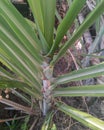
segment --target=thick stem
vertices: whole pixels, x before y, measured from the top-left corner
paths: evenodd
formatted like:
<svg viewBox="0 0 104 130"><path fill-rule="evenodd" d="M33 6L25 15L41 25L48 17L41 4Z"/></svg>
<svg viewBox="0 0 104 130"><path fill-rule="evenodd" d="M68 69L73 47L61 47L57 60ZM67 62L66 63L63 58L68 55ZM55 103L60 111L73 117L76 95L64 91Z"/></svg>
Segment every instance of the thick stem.
<svg viewBox="0 0 104 130"><path fill-rule="evenodd" d="M42 111L44 116L46 116L47 113L51 106L51 99L52 101L51 95L50 82L50 81L52 77L52 67L51 69L47 63L43 64L42 68L43 66L43 75L44 73L43 78L43 90L42 88L43 98Z"/></svg>

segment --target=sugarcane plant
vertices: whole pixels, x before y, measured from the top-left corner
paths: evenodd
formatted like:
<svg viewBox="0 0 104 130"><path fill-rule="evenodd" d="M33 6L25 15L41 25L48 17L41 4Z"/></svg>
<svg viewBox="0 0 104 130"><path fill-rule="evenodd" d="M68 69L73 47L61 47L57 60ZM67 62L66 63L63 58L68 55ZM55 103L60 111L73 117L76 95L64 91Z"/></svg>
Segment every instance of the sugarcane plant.
<svg viewBox="0 0 104 130"><path fill-rule="evenodd" d="M104 96L104 85L97 84L99 85L80 86L74 87L76 86L71 86L63 88L58 87L59 85L71 82L72 81L79 81L99 76L104 74L104 62L97 65L73 71L72 72L55 77L53 75L53 69L55 65L61 57L65 55L70 46L74 44L83 34L95 21L104 11L104 0L102 0L98 3L93 11L89 13L89 14L84 21L75 31L67 41L63 45L61 42L64 36L68 31L76 19L78 14L84 6L87 0L74 0L70 6L65 16L61 21L56 30L55 25L56 4L56 0L28 0L29 6L33 14L34 20L35 21L31 21L23 17L16 9L9 0L0 0L0 62L4 64L8 69L4 69L1 65L0 68L0 89L4 89L8 88L10 89L29 104L29 102L33 106L29 108L16 103L14 103L10 100L6 99L1 95L0 98L0 102L4 103L13 107L16 109L25 111L28 114L36 114L34 105L36 105L31 99L29 100L24 94L25 93L31 97L32 99L36 99L39 103L40 109L46 118L41 130L46 130L57 129L55 125L51 123L56 110L59 110L77 120L86 126L94 130L104 130L104 122L101 120L96 118L89 114L67 105L61 101L59 101L57 97L83 97L81 96L99 97ZM23 94L17 91L16 88L24 92Z"/></svg>

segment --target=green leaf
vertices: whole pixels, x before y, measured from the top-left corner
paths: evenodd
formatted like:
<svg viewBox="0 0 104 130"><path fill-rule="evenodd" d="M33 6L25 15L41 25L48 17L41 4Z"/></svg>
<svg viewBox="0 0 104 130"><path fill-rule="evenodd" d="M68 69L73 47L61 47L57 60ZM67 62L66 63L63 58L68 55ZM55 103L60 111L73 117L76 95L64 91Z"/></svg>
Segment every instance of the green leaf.
<svg viewBox="0 0 104 130"><path fill-rule="evenodd" d="M53 42L54 27L55 19L55 14L56 4L56 0L44 0L46 1L42 0L41 3L42 11L43 15L44 27L44 36L46 40L50 47L52 46Z"/></svg>
<svg viewBox="0 0 104 130"><path fill-rule="evenodd" d="M29 19L27 18L25 18L26 21L31 27L35 32L36 34L37 32L37 28L35 23Z"/></svg>
<svg viewBox="0 0 104 130"><path fill-rule="evenodd" d="M57 9L56 10L55 14L59 22L60 24L62 20L62 19Z"/></svg>
<svg viewBox="0 0 104 130"><path fill-rule="evenodd" d="M68 11L66 15L58 27L57 31L56 40L55 38L55 43L53 45L49 54L51 55L56 51L54 50L58 49L59 44L61 41L63 37L66 33L73 23L78 14L84 5L86 1L87 0L74 0Z"/></svg>
<svg viewBox="0 0 104 130"><path fill-rule="evenodd" d="M34 29L35 33L38 33L39 31L40 41L40 45L42 46L42 50L43 52L41 53L46 54L49 50L49 45L48 45L46 40L45 40L44 36L41 31L38 25L37 25L37 26L36 27L36 23L35 23L28 19L26 19L26 20L30 26ZM37 27L38 26L38 28L38 29L37 31Z"/></svg>
<svg viewBox="0 0 104 130"><path fill-rule="evenodd" d="M25 119L21 126L21 130L28 130L29 129L27 124L28 124L30 119L30 115L28 115Z"/></svg>
<svg viewBox="0 0 104 130"><path fill-rule="evenodd" d="M52 45L53 41L54 28L55 16L56 0L37 0L39 1L35 0L28 0L28 2L32 10L34 17L38 30L41 41L43 47L43 51L46 55L47 54L49 50Z"/></svg>
<svg viewBox="0 0 104 130"><path fill-rule="evenodd" d="M37 39L36 34L35 34L33 29L31 27L26 21L15 8L8 0L3 0L5 1L0 1L0 13L1 11L0 18L1 16L0 22L0 26L1 24L0 29L3 30L5 29L2 26L4 25L5 28L6 23L9 25L9 29L10 27L14 33L22 43L29 52L31 52L31 54L35 57L38 62L40 61L41 63L41 57L40 57L38 52L40 51L39 46L41 44L38 44L39 40ZM34 50L37 53L35 54L34 55ZM36 57L38 54L38 58ZM2 22L7 22L5 23Z"/></svg>
<svg viewBox="0 0 104 130"><path fill-rule="evenodd" d="M39 91L42 91L40 90L41 88L41 64L43 60L42 59L40 52L41 51L40 42L37 37L35 33L33 28L31 26L21 15L15 8L11 3L11 2L7 0L2 0L4 1L0 1L0 24L0 58L3 62L8 64L13 70L15 73L21 77L22 77L23 81L24 81Z"/></svg>
<svg viewBox="0 0 104 130"><path fill-rule="evenodd" d="M19 69L16 63L11 63L11 60L7 59L8 58L1 54L0 55L0 56L2 58L4 62L8 63L8 64L12 69L14 72L20 76L20 80L21 79L27 83L33 85L34 87L34 83L32 83L30 79L28 77L23 71L20 66L20 68ZM5 72L5 74L6 74L6 73Z"/></svg>
<svg viewBox="0 0 104 130"><path fill-rule="evenodd" d="M53 122L52 120L53 118L54 113L52 111L50 114L49 112L47 116L46 116L44 124L42 125L42 129L40 130L57 130L56 126Z"/></svg>
<svg viewBox="0 0 104 130"><path fill-rule="evenodd" d="M85 20L76 31L72 36L71 39L68 40L63 46L60 50L58 54L53 60L51 63L52 65L56 63L58 60L60 58L65 54L67 50L71 45L75 43L75 41L77 41L85 31L85 30L89 28L100 15L104 12L104 7L103 9L104 5L104 1L102 0L99 2L99 3L91 13L89 14Z"/></svg>
<svg viewBox="0 0 104 130"><path fill-rule="evenodd" d="M73 97L86 96L95 97L99 97L104 96L104 85L90 85L88 86L82 86L78 87L80 86L75 87L75 86L64 88L56 88L53 93L54 98L55 97L59 96L63 96L64 98L64 96Z"/></svg>
<svg viewBox="0 0 104 130"><path fill-rule="evenodd" d="M104 121L101 120L96 118L91 115L81 111L72 107L66 105L62 103L57 103L58 109L66 114L70 116L79 122L80 122L86 126L92 129L93 130L103 130L104 128Z"/></svg>
<svg viewBox="0 0 104 130"><path fill-rule="evenodd" d="M20 52L17 48L16 49L14 45L13 47L12 41L11 43L9 39L8 41L8 45L7 46L6 41L2 41L5 39L1 40L0 41L1 41L1 45L0 46L5 52L8 56L8 59L11 60L11 63L16 64L17 64L18 67L22 69L20 70L28 76L29 75L31 80L34 81L36 81L35 84L37 83L39 86L38 82L39 80L33 73L33 69L32 69L28 66L32 64L28 64L29 60L26 61L25 62L26 58L24 59L23 55L21 55L21 50ZM34 67L36 68L35 65ZM36 73L35 70L34 72ZM12 47L11 45L12 43Z"/></svg>
<svg viewBox="0 0 104 130"><path fill-rule="evenodd" d="M44 34L44 26L43 15L41 5L41 0L28 0L28 2L32 11L34 18L36 22L37 23L38 23L40 29L43 34Z"/></svg>
<svg viewBox="0 0 104 130"><path fill-rule="evenodd" d="M11 70L13 69L3 60L2 59L0 56L0 65L2 63L4 65ZM1 53L1 48L0 51Z"/></svg>
<svg viewBox="0 0 104 130"><path fill-rule="evenodd" d="M43 54L46 54L49 50L49 46L44 36L44 20L43 22L44 18L43 20L43 15L41 3L41 0L36 1L38 0L28 0L28 2L32 11L32 12L34 16L35 22L37 26L37 28L39 35L42 47Z"/></svg>
<svg viewBox="0 0 104 130"><path fill-rule="evenodd" d="M8 73L9 69L8 71L0 66L0 76L6 77L6 78L10 79L14 79L16 77L14 75L9 72Z"/></svg>
<svg viewBox="0 0 104 130"><path fill-rule="evenodd" d="M10 88L19 88L30 87L28 85L22 82L11 80L10 80L3 78L1 79L0 77L0 87L1 89Z"/></svg>
<svg viewBox="0 0 104 130"><path fill-rule="evenodd" d="M84 57L88 56L87 57L87 58L90 57L88 58L96 57L94 58L104 59L104 56L101 56L93 54L80 54Z"/></svg>
<svg viewBox="0 0 104 130"><path fill-rule="evenodd" d="M37 23L38 29L38 31L40 39L42 46L42 53L43 55L47 54L49 50L49 46L45 38L38 25Z"/></svg>
<svg viewBox="0 0 104 130"><path fill-rule="evenodd" d="M38 91L32 88L27 84L26 83L14 80L9 80L4 78L0 78L0 89L13 88L18 88L30 95L37 98L40 98L42 96L37 92Z"/></svg>
<svg viewBox="0 0 104 130"><path fill-rule="evenodd" d="M17 90L19 89L13 89L15 88L12 89L11 87L11 90L14 96L15 95L17 97L21 98L21 100L22 100L28 104L29 105L31 105L31 100L28 95L24 93L21 93Z"/></svg>
<svg viewBox="0 0 104 130"><path fill-rule="evenodd" d="M82 80L95 77L99 76L104 74L104 62L101 63L97 65L82 69L78 70L76 70L67 74L60 76L56 78L56 84L55 82L56 86L58 84L62 84L67 83L71 81L75 81Z"/></svg>

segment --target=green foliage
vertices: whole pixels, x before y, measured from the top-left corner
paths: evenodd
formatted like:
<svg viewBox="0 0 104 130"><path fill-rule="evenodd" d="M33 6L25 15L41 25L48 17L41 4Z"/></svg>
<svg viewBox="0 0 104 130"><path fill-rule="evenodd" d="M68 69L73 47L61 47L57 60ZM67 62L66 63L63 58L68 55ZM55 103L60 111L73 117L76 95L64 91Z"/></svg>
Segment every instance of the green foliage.
<svg viewBox="0 0 104 130"><path fill-rule="evenodd" d="M0 128L4 130L9 130L7 129L12 130L20 130L18 129L23 130L28 130L28 125L27 124L29 120L29 116L28 116L23 120L25 121L15 120L16 117L14 117L14 120L10 121L6 121L4 125L4 122L3 125L0 125Z"/></svg>
<svg viewBox="0 0 104 130"><path fill-rule="evenodd" d="M52 120L53 118L54 113L52 112L48 114L43 125L41 130L57 130L56 126L53 122Z"/></svg>
<svg viewBox="0 0 104 130"><path fill-rule="evenodd" d="M53 96L58 97L56 96L61 96L65 97L63 96L74 97L86 96L95 97L99 97L104 96L104 85L90 85L88 86L83 86L79 87L79 86L76 87L72 86L74 87L61 88L55 89L54 94L53 92Z"/></svg>
<svg viewBox="0 0 104 130"><path fill-rule="evenodd" d="M17 130L20 129L20 125L21 125L19 121L17 120L13 120L10 122L6 122L6 123L8 127L4 129L7 130L9 127L9 130L15 130L13 129ZM15 118L15 117L14 116L14 118Z"/></svg>
<svg viewBox="0 0 104 130"><path fill-rule="evenodd" d="M27 116L21 126L21 130L28 130L28 125L27 125L29 121L30 116Z"/></svg>
<svg viewBox="0 0 104 130"><path fill-rule="evenodd" d="M74 1L71 6L67 12L66 16L64 18L58 27L57 32L56 38L55 39L55 43L54 43L52 48L51 49L50 54L53 54L58 47L60 42L61 41L63 37L66 33L73 23L76 17L82 8L86 1L87 0L74 0Z"/></svg>
<svg viewBox="0 0 104 130"><path fill-rule="evenodd" d="M104 122L84 112L82 112L76 109L66 105L62 103L55 102L55 97L62 96L76 97L77 96L104 96L104 86L102 85L83 86L77 87L57 88L58 85L70 82L71 81L79 81L81 80L99 76L104 74L104 62L97 65L75 71L57 77L53 77L53 68L56 62L66 53L67 49L77 41L85 31L87 29L92 25L95 21L104 11L104 1L102 0L99 3L91 13L87 16L85 20L73 34L71 38L61 47L58 53L54 56L57 50L61 43L62 38L67 32L76 19L78 14L85 4L86 0L74 0L71 5L67 12L65 17L61 21L55 33L54 34L55 27L54 29L55 20L56 0L28 0L29 5L33 13L35 23L31 22L30 20L26 20L14 7L9 0L0 0L0 61L12 71L14 75L1 67L0 68L0 89L11 88L19 88L31 97L35 99L39 100L40 105L43 115L50 109L53 101L56 106L54 107L60 110L92 129L99 130L104 128ZM46 119L42 127L42 130L55 130L57 129L55 125L52 121L53 115L55 114L51 113L46 115ZM22 129L26 129L26 123L20 128ZM31 101L31 106L35 105ZM29 119L27 117L26 121L27 123ZM21 98L25 98L22 94Z"/></svg>
<svg viewBox="0 0 104 130"><path fill-rule="evenodd" d="M63 56L66 52L69 47L73 44L76 42L74 41L77 41L85 31L86 29L90 27L99 16L104 12L104 7L103 9L104 3L104 1L102 0L93 11L89 14L85 20L79 27L72 36L71 39L70 39L66 42L64 46L63 45L58 54L54 59L51 64L55 64L59 58Z"/></svg>
<svg viewBox="0 0 104 130"><path fill-rule="evenodd" d="M59 110L60 110L69 115L75 119L82 123L86 126L92 129L93 130L103 130L104 126L104 122L92 116L91 115L84 112L80 111L79 110L74 108L61 103L60 103L58 104L57 104L59 108Z"/></svg>
<svg viewBox="0 0 104 130"><path fill-rule="evenodd" d="M104 73L104 69L103 65L104 67L104 62L100 63L100 64L93 66L82 69L80 69L76 71L74 71L70 73L57 77L56 82L56 84L62 84L67 83L71 81L75 81L82 80L90 78L100 76L98 75L103 75Z"/></svg>

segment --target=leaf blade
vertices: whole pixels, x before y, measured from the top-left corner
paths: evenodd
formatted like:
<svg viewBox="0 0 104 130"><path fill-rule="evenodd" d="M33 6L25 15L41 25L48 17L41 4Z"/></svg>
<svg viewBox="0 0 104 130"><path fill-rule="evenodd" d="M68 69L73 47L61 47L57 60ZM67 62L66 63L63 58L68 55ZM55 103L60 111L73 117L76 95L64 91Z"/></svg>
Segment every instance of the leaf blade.
<svg viewBox="0 0 104 130"><path fill-rule="evenodd" d="M37 25L37 28L39 35L42 47L42 50L44 54L47 54L49 50L49 46L45 37L44 34L45 30L44 32L45 29L44 24L44 18L43 14L42 10L43 12L42 7L42 1L40 0L36 1L38 0L28 0L28 2L32 10L36 25ZM46 2L45 0L44 2Z"/></svg>
<svg viewBox="0 0 104 130"><path fill-rule="evenodd" d="M75 43L75 41L79 39L86 29L90 27L97 18L104 12L104 7L103 9L104 5L104 1L102 1L104 0L100 1L96 8L91 12L85 20L80 26L76 32L72 35L71 39L68 40L60 50L58 54L53 60L51 63L51 65L55 64L66 52L69 47L73 44Z"/></svg>
<svg viewBox="0 0 104 130"><path fill-rule="evenodd" d="M44 0L46 1L42 0L41 3L42 10L43 14L44 28L44 36L46 40L50 47L52 46L53 42L54 27L55 19L55 12L56 4L56 0Z"/></svg>
<svg viewBox="0 0 104 130"><path fill-rule="evenodd" d="M60 110L70 116L77 120L79 121L77 122L80 122L86 126L92 129L93 130L103 130L104 126L104 121L101 120L96 118L91 115L86 113L74 108L61 103L58 103L57 105L59 110Z"/></svg>
<svg viewBox="0 0 104 130"><path fill-rule="evenodd" d="M32 29L31 25L29 25L26 21L15 8L11 3L10 1L6 0L2 1L0 1L0 13L1 18L0 21L0 43L0 59L6 63L12 68L15 73L24 79L25 82L26 80L26 83L30 84L35 87L38 91L42 91L40 90L41 86L41 82L40 77L42 76L39 76L41 72L40 71L41 67L42 59L40 52L40 48L39 41L36 35ZM36 74L39 74L37 77Z"/></svg>
<svg viewBox="0 0 104 130"><path fill-rule="evenodd" d="M39 45L41 44L36 44L39 42L35 33L34 34L34 30L31 27L26 21L15 8L9 1L5 0L4 1L0 1L0 12L1 12L0 16L2 16L13 31L18 37L22 42L23 45L24 43L24 47L25 45L27 49L31 52L34 57L35 57L34 53L33 53L34 51L38 52L40 49ZM1 18L0 20L1 20L0 23L1 24L2 24L2 20ZM42 59L40 58L36 60ZM38 54L37 52L36 54ZM2 28L2 25L1 26Z"/></svg>
<svg viewBox="0 0 104 130"><path fill-rule="evenodd" d="M97 65L82 69L73 71L73 72L60 76L56 78L56 84L62 84L67 83L71 81L75 81L82 80L90 78L99 76L104 74L104 62L101 63Z"/></svg>
<svg viewBox="0 0 104 130"><path fill-rule="evenodd" d="M55 42L52 47L50 52L49 53L51 56L53 54L58 47L60 42L61 42L61 41L63 37L66 33L73 23L76 17L82 8L86 1L87 0L74 0L74 1L68 11L66 15L58 27L57 32L56 39L55 37Z"/></svg>
<svg viewBox="0 0 104 130"><path fill-rule="evenodd" d="M75 86L64 88L59 88L54 90L53 95L55 97L60 96L62 96L65 97L63 96L67 97L65 96L72 97L78 97L82 96L80 97L84 96L95 97L99 97L104 96L104 85L91 85L87 86L82 86L78 87L80 86L74 87Z"/></svg>
<svg viewBox="0 0 104 130"><path fill-rule="evenodd" d="M26 83L14 80L7 80L9 79L2 78L0 81L0 89L13 88L18 88L28 94L34 96L32 97L40 98L41 98L41 97L40 93L36 92L38 91L34 89L30 89L32 88L27 84Z"/></svg>

